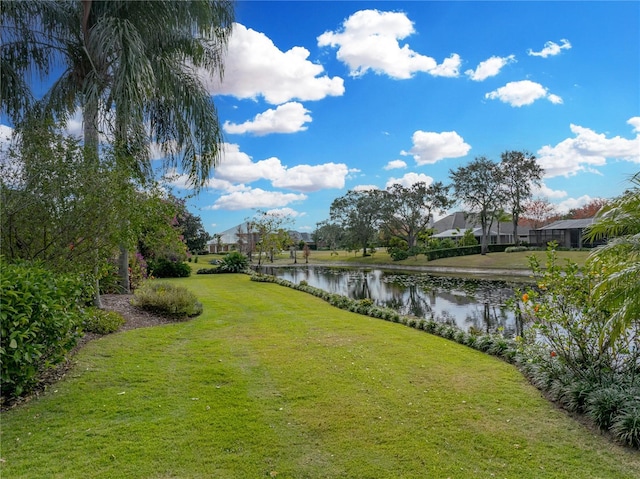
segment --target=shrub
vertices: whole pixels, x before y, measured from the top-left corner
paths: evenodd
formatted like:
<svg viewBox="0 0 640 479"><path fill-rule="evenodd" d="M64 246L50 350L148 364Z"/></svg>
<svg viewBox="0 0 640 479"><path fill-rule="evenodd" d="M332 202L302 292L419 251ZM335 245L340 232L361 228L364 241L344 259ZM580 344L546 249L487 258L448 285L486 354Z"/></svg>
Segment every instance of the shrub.
<svg viewBox="0 0 640 479"><path fill-rule="evenodd" d="M634 407L624 408L615 418L612 425L611 430L615 437L620 441L625 444L636 448L640 448L640 404L638 404Z"/></svg>
<svg viewBox="0 0 640 479"><path fill-rule="evenodd" d="M144 283L142 287L135 291L132 303L135 306L150 312L175 319L184 319L201 314L203 309L202 305L191 291L183 287L161 282L152 281Z"/></svg>
<svg viewBox="0 0 640 479"><path fill-rule="evenodd" d="M612 426L614 417L618 414L626 399L626 395L621 389L614 387L606 387L594 391L588 398L586 412L602 429L607 429Z"/></svg>
<svg viewBox="0 0 640 479"><path fill-rule="evenodd" d="M125 322L124 318L119 314L115 312L102 310L95 308L87 308L82 324L83 331L98 334L109 334L118 330Z"/></svg>
<svg viewBox="0 0 640 479"><path fill-rule="evenodd" d="M406 250L401 249L397 248L389 248L388 252L393 261L399 261L407 259L409 256L409 252Z"/></svg>
<svg viewBox="0 0 640 479"><path fill-rule="evenodd" d="M188 277L191 273L191 268L185 263L181 261L166 259L168 258L159 258L148 261L150 275L159 278L167 278Z"/></svg>
<svg viewBox="0 0 640 479"><path fill-rule="evenodd" d="M57 275L38 264L25 263L8 265L0 260L0 331L3 342L0 348L1 374L0 386L4 397L11 398L28 392L36 385L41 374L61 362L69 351L75 346L81 334L80 328L82 320L81 306L86 299L87 292L80 278L66 275Z"/></svg>
<svg viewBox="0 0 640 479"><path fill-rule="evenodd" d="M249 262L247 257L243 254L239 252L235 251L224 256L222 259L219 267L222 272L229 273L239 273L245 271L248 267Z"/></svg>

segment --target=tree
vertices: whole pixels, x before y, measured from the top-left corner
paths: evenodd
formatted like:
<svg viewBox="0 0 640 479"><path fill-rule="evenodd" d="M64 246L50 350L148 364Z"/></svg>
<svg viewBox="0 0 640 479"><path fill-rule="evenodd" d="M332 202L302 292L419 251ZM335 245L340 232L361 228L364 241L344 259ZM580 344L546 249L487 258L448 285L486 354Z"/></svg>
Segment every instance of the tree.
<svg viewBox="0 0 640 479"><path fill-rule="evenodd" d="M601 265L599 281L594 288L594 295L598 304L611 313L608 325L613 340L619 337L630 328L639 328L640 322L640 173L636 173L631 179L632 187L619 197L612 201L599 212L594 223L587 231L587 238L591 240L602 238L610 238L606 245L594 251L592 258L593 262Z"/></svg>
<svg viewBox="0 0 640 479"><path fill-rule="evenodd" d="M188 211L185 200L171 197L178 209L177 220L177 224L180 229L188 251L196 255L206 249L207 242L213 237L205 230L200 217Z"/></svg>
<svg viewBox="0 0 640 479"><path fill-rule="evenodd" d="M608 205L609 202L605 199L597 198L592 200L588 203L578 208L571 209L566 216L567 219L582 219L591 218L595 217L602 208Z"/></svg>
<svg viewBox="0 0 640 479"><path fill-rule="evenodd" d="M363 249L363 256L367 256L367 248L375 239L380 225L381 219L382 193L377 190L357 191L351 190L345 195L334 200L330 207L330 216L331 220L346 232L346 238L350 246L357 246Z"/></svg>
<svg viewBox="0 0 640 479"><path fill-rule="evenodd" d="M198 69L213 75L222 75L224 50L233 25L233 3L225 1L203 0L163 2L161 9L147 3L88 0L69 2L34 1L29 5L11 6L2 16L3 28L15 33L2 49L2 65L11 64L6 76L22 79L33 69L42 75L47 75L53 59L64 62L66 69L42 100L46 112L64 120L80 106L83 112L84 146L97 153L99 126L104 125L114 144L118 166L142 179L150 172L150 142L158 144L166 157L165 166L181 165L196 189L203 185L220 156L222 134L215 107L199 76ZM26 109L28 96L22 95L20 88L5 97L3 87L2 108L16 118ZM46 33L35 32L38 26Z"/></svg>
<svg viewBox="0 0 640 479"><path fill-rule="evenodd" d="M33 127L9 150L0 165L0 188L1 254L11 261L21 259L42 261L51 269L62 272L74 271L93 276L101 267L101 260L111 256L122 237L115 225L121 221L135 195L135 186L120 175L115 168L113 156L107 154L102 162L86 161L87 152L74 140L64 136L46 125L39 128Z"/></svg>
<svg viewBox="0 0 640 479"><path fill-rule="evenodd" d="M454 194L459 201L466 205L469 211L477 217L482 229L481 242L481 254L486 254L488 250L488 238L493 218L495 214L504 200L504 190L502 186L502 173L499 165L484 157L478 157L465 167L460 167L456 170L449 173L453 183Z"/></svg>
<svg viewBox="0 0 640 479"><path fill-rule="evenodd" d="M554 205L549 202L547 198L537 198L528 201L523 204L523 211L520 220L521 225L526 225L533 229L538 229L554 221L558 218L558 214Z"/></svg>
<svg viewBox="0 0 640 479"><path fill-rule="evenodd" d="M400 238L407 242L407 247L410 249L416 246L417 239L420 233L426 230L432 219L433 213L443 213L453 203L448 197L448 188L439 181L428 186L423 181L408 187L399 184L395 184L388 188L383 197L382 222L388 235Z"/></svg>
<svg viewBox="0 0 640 479"><path fill-rule="evenodd" d="M329 248L332 252L336 252L337 248L342 242L346 232L338 225L324 220L316 225L316 229L312 235L312 236L318 247L325 246Z"/></svg>
<svg viewBox="0 0 640 479"><path fill-rule="evenodd" d="M270 213L265 211L259 210L251 221L253 229L256 233L258 240L256 245L256 249L258 254L258 266L260 266L264 254L268 254L272 263L275 251L281 251L290 238L289 233L282 227L291 221L288 215Z"/></svg>
<svg viewBox="0 0 640 479"><path fill-rule="evenodd" d="M532 186L541 186L541 179L543 172L542 168L538 164L535 157L528 152L514 151L505 151L501 156L502 184L506 192L506 202L509 206L513 227L513 236L515 245L519 245L518 226L520 217L524 210L524 204L532 195Z"/></svg>

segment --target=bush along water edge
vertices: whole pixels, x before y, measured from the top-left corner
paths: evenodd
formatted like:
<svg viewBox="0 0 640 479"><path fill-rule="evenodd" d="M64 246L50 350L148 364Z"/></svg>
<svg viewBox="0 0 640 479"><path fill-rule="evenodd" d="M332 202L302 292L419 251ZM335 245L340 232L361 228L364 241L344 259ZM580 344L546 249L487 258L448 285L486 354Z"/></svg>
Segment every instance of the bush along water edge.
<svg viewBox="0 0 640 479"><path fill-rule="evenodd" d="M621 387L626 382L613 379L610 385L597 384L587 378L580 378L567 372L555 355L543 346L538 347L532 346L521 337L510 339L500 333L486 334L465 331L455 326L430 318L425 319L402 315L392 309L377 306L371 299L356 300L311 286L304 281L297 283L246 269L251 281L277 284L314 295L341 309L411 327L458 343L501 359L517 367L533 385L545 393L546 397L572 414L581 415L620 444L640 450L640 385ZM541 355L549 355L549 361L540 361Z"/></svg>

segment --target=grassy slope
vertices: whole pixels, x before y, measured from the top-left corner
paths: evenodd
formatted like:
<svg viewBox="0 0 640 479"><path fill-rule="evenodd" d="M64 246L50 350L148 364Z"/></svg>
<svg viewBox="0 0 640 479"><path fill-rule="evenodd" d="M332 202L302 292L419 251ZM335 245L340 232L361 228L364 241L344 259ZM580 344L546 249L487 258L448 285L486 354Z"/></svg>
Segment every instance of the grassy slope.
<svg viewBox="0 0 640 479"><path fill-rule="evenodd" d="M262 477L297 478L549 477L632 478L640 468L640 455L617 447L554 408L509 365L478 352L416 330L334 309L317 298L272 284L253 283L244 275L208 275L179 280L202 299L206 313L190 322L117 334L92 342L77 356L77 367L44 397L2 415L2 477L93 478L245 478Z"/></svg>

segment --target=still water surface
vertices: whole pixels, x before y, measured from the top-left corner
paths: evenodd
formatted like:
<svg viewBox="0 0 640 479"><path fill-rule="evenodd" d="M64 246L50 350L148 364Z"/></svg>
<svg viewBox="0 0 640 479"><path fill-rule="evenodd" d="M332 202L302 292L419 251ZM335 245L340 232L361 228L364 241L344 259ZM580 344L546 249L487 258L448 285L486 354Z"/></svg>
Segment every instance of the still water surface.
<svg viewBox="0 0 640 479"><path fill-rule="evenodd" d="M290 281L297 284L304 280L310 285L332 293L336 293L355 299L370 299L380 306L392 308L404 315L410 315L422 318L433 318L456 326L464 330L474 329L480 332L493 332L502 331L506 336L511 337L521 333L521 325L517 324L513 311L509 310L506 305L507 300L513 297L515 284L499 281L438 276L424 273L389 271L377 269L306 266L307 267L292 267L264 268L264 272Z"/></svg>

